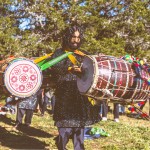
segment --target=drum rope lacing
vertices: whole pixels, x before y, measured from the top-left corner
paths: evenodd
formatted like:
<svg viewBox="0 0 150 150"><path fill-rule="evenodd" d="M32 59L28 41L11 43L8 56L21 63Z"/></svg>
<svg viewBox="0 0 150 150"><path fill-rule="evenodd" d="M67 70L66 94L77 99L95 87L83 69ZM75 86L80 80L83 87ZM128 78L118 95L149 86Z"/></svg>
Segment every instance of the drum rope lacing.
<svg viewBox="0 0 150 150"><path fill-rule="evenodd" d="M150 92L149 90L137 89L137 90L141 91L141 90L147 94L149 94ZM131 88L126 91L132 91L136 88ZM114 90L119 90L124 91L124 89L117 88ZM93 88L100 91L104 89ZM121 86L118 87L124 88L123 86L122 86ZM109 84L114 85L112 83ZM112 89L108 89L106 90L110 90ZM119 86L115 86L116 87L117 87ZM106 80L105 79L105 81L106 81Z"/></svg>
<svg viewBox="0 0 150 150"><path fill-rule="evenodd" d="M112 95L114 94L110 92L112 89L104 89L92 88L98 91L100 91L107 95L108 97L106 98L111 97L114 99L118 99L117 100L121 98L116 98L118 97ZM141 91L145 93L145 94L149 94L150 96L150 94L149 90L137 89L136 88L136 92L140 92L138 91L142 92ZM124 91L124 87L122 86L118 86L120 87L118 88L113 89L115 90L117 90ZM129 88L131 89L127 89L126 92L132 91L135 89L133 88ZM109 84L112 85L113 87L119 87L117 86L111 83ZM102 80L106 82L108 81L100 77L101 79ZM104 98L104 97L105 96L101 97ZM131 102L131 99L130 100Z"/></svg>

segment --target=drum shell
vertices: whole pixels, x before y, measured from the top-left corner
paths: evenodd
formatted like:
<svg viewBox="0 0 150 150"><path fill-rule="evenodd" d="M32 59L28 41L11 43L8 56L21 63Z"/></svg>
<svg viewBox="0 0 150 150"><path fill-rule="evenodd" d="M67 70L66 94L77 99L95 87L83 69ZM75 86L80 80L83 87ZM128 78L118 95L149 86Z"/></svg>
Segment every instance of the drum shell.
<svg viewBox="0 0 150 150"><path fill-rule="evenodd" d="M81 93L81 94L86 95L93 98L97 101L101 101L105 99L109 99L114 102L129 103L133 102L137 103L138 102L148 98L149 94L150 88L147 83L137 76L134 70L133 69L131 64L122 59L120 59L110 56L88 56L90 57L86 57L83 61L82 70L83 70L87 67L87 69L91 67L93 71L91 76L94 78L90 81L92 83L91 84L88 88L83 90L84 83L81 78L78 79L77 82L78 88ZM141 70L145 77L148 78L149 74L143 70ZM88 66L84 63L88 63L92 66L88 65ZM89 79L86 81L84 82L88 82ZM90 61L88 60L86 59L90 59ZM90 73L90 68L89 71Z"/></svg>

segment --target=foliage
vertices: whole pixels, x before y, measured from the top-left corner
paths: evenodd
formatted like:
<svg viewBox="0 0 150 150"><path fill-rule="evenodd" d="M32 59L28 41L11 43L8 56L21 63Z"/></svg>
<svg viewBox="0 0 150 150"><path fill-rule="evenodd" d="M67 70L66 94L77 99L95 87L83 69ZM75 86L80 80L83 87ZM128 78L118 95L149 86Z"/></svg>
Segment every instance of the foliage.
<svg viewBox="0 0 150 150"><path fill-rule="evenodd" d="M81 25L85 31L85 41L81 48L82 49L89 51L93 53L103 53L108 55L121 56L127 54L131 54L137 57L143 57L150 58L150 5L147 0L143 1L138 0L134 1L128 0L117 0L113 1L99 0L95 1L91 0L73 0L69 1L61 0L52 1L47 0L37 1L38 0L26 1L15 1L5 0L5 3L3 2L0 3L1 14L0 23L0 47L1 51L0 54L4 54L4 55L12 53L19 56L23 55L27 57L34 55L43 55L44 53L48 53L54 50L61 45L61 40L62 32L64 28L75 22Z"/></svg>

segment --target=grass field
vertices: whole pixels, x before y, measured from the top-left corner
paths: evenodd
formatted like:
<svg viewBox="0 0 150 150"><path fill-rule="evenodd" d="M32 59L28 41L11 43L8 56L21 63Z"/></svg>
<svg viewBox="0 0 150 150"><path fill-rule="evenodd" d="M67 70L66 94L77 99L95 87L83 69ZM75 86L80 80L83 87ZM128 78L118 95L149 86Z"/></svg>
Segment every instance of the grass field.
<svg viewBox="0 0 150 150"><path fill-rule="evenodd" d="M21 149L25 149L25 150L29 149L40 150L38 149L51 150L57 150L54 139L57 135L57 129L54 125L53 118L52 120L52 115L47 112L46 113L44 117L40 117L40 113L34 113L33 119L31 127L28 128L24 127L19 130L12 129L15 123L15 115L11 115L9 114L5 116L0 115L0 150ZM120 116L120 122L116 124L113 120L113 116L110 112L108 115L108 121L106 122L102 122L102 121L92 126L97 127L98 127L103 129L110 134L110 137L102 137L97 139L91 140L85 140L85 149L88 150L150 150L150 121L149 121L142 119L138 119L130 117L124 116ZM71 142L70 140L67 146L68 150L73 150L72 140ZM150 106L145 106L143 110L148 111L149 107Z"/></svg>

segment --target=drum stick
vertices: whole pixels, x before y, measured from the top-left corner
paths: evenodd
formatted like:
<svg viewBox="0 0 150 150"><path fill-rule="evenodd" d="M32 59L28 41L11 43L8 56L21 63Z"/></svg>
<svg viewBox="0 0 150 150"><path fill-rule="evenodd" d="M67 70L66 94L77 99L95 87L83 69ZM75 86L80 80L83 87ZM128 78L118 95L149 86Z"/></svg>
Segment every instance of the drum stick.
<svg viewBox="0 0 150 150"><path fill-rule="evenodd" d="M61 55L43 64L40 68L42 71L45 70L50 67L56 64L65 58L69 56L67 55L73 54L73 52L68 52L66 53Z"/></svg>

